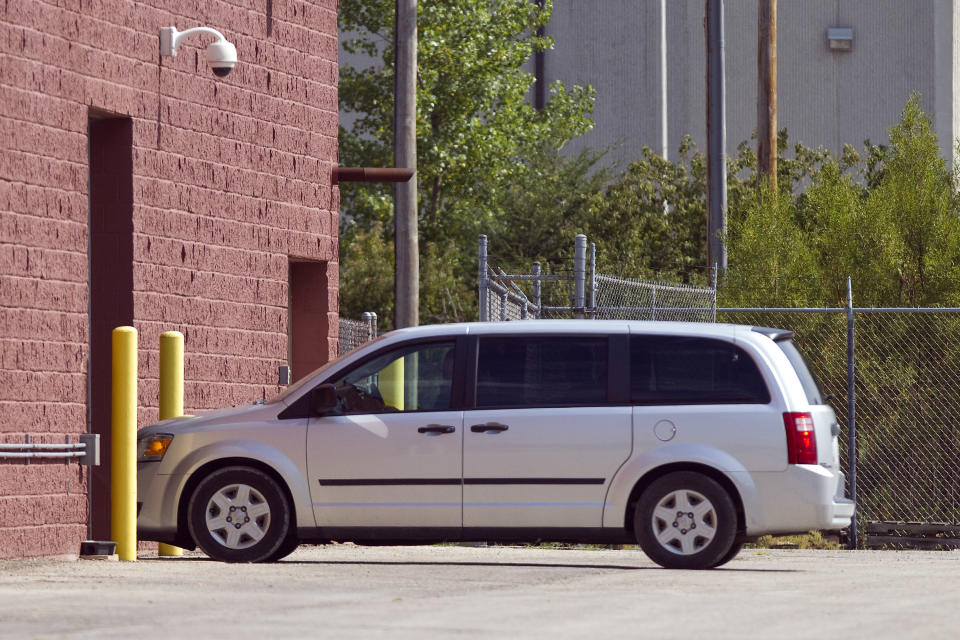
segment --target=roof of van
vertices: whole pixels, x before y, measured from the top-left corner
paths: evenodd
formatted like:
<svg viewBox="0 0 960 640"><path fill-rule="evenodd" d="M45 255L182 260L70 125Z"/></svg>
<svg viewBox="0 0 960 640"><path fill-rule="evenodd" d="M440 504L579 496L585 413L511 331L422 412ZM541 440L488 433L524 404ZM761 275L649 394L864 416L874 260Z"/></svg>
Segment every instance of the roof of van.
<svg viewBox="0 0 960 640"><path fill-rule="evenodd" d="M536 333L569 334L626 333L636 333L711 336L732 339L747 332L752 332L753 327L746 325L736 325L721 323L695 322L569 319L568 319L552 319L548 320L527 320L503 322L480 322L427 325L396 330L390 334L399 338L411 338L419 336L433 336L473 334L508 334L517 335Z"/></svg>

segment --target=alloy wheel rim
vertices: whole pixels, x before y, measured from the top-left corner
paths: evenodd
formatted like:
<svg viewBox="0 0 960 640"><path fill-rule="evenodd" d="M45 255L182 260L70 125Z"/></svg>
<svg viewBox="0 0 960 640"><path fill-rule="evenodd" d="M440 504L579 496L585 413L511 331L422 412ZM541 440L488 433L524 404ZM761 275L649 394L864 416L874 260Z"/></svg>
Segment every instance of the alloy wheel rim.
<svg viewBox="0 0 960 640"><path fill-rule="evenodd" d="M271 516L269 503L260 491L246 484L237 483L222 487L211 496L206 507L205 524L208 532L218 543L229 549L240 550L251 547L263 539L270 525Z"/></svg>
<svg viewBox="0 0 960 640"><path fill-rule="evenodd" d="M716 510L710 501L701 493L687 489L678 489L667 494L658 502L652 513L651 524L655 538L662 548L676 555L689 556L700 552L712 542L717 532L717 517Z"/></svg>

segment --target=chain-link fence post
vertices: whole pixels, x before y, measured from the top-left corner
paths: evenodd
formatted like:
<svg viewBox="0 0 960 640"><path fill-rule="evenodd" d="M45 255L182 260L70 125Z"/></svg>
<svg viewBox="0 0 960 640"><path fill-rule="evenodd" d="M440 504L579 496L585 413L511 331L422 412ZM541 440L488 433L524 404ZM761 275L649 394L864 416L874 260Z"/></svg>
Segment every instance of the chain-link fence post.
<svg viewBox="0 0 960 640"><path fill-rule="evenodd" d="M850 497L856 505L857 499L857 472L855 387L855 365L854 324L855 320L852 295L852 280L848 276L847 335L847 375L848 397L848 458L850 478ZM856 549L858 545L858 527L856 507L849 527L848 545L850 549Z"/></svg>
<svg viewBox="0 0 960 640"><path fill-rule="evenodd" d="M479 235L478 279L479 299L479 321L489 321L488 276L487 235Z"/></svg>
<svg viewBox="0 0 960 640"><path fill-rule="evenodd" d="M584 318L585 301L586 267L586 251L587 239L584 234L579 234L575 237L574 256L574 309L576 318Z"/></svg>
<svg viewBox="0 0 960 640"><path fill-rule="evenodd" d="M719 271L717 263L714 263L712 268L711 281L712 296L711 307L711 316L710 320L714 322L716 321L717 312L717 298L718 276L718 271Z"/></svg>
<svg viewBox="0 0 960 640"><path fill-rule="evenodd" d="M534 262L532 265L532 274L535 278L533 281L533 303L535 307L535 316L538 320L541 316L542 301L541 298L541 281L538 277L541 272L541 266L540 262Z"/></svg>
<svg viewBox="0 0 960 640"><path fill-rule="evenodd" d="M590 271L589 294L589 306L591 313L590 318L595 317L596 305L596 243L590 243Z"/></svg>
<svg viewBox="0 0 960 640"><path fill-rule="evenodd" d="M361 317L362 321L367 324L368 332L368 336L367 340L371 340L377 337L377 316L375 312L362 312Z"/></svg>

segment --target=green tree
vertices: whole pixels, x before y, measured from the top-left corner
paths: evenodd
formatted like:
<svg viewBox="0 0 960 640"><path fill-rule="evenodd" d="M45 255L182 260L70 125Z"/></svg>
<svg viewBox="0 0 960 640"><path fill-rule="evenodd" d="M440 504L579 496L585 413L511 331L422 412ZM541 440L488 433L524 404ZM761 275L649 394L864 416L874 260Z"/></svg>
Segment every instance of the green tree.
<svg viewBox="0 0 960 640"><path fill-rule="evenodd" d="M960 208L956 193L956 178L942 158L930 118L920 109L920 94L914 94L905 106L899 122L891 128L889 145L882 146L866 145L866 162L848 148L845 161L832 159L826 162L802 197L800 215L805 221L818 255L818 274L823 290L830 292L829 305L846 301L846 276L852 277L858 304L869 306L907 306L952 305L958 302L957 270L960 257Z"/></svg>
<svg viewBox="0 0 960 640"><path fill-rule="evenodd" d="M706 157L687 135L679 145L675 161L668 161L648 148L644 148L640 158L598 196L593 198L588 216L584 220L585 232L598 243L598 253L604 261L614 263L623 275L703 283L709 282L712 268L707 259ZM803 190L830 160L830 154L822 149L814 150L796 143L791 156L785 156L788 145L787 131L781 130L778 141L781 158L778 164L780 193L775 197L767 193L761 204L777 203L779 213L788 217L780 224L799 225L798 211L803 199ZM739 145L737 153L728 160L727 171L729 243L735 243L740 236L754 238L761 230L749 231L742 218L760 215L756 183L757 158L751 144L746 141ZM759 258L753 247L749 254Z"/></svg>
<svg viewBox="0 0 960 640"><path fill-rule="evenodd" d="M517 202L512 187L535 179L532 157L559 151L567 141L591 128L593 89L576 86L569 90L560 83L552 84L546 108L537 111L525 98L535 79L522 68L534 52L552 48L552 39L537 35L537 30L548 22L553 4L548 0L543 6L524 0L439 0L418 6L418 46L417 125L419 216L423 289L431 290L434 274L429 265L431 257L445 264L454 259L464 274L456 287L444 286L421 299L421 316L438 319L459 316L444 312L444 306L466 310L474 301L449 297L472 287L474 253L464 249L475 246L477 234L498 229L508 208ZM341 0L339 13L344 49L380 60L364 68L340 67L340 110L358 114L352 129L340 131L340 164L356 166L392 166L393 44L394 3L389 0ZM379 223L384 241L392 236L392 202L388 186L341 184L343 219L341 231L346 244L359 237L350 227L369 230ZM341 288L368 289L370 282L351 279L361 271L345 265ZM356 314L363 310L348 300L342 304L344 315ZM344 260L353 255L348 247L344 252Z"/></svg>
<svg viewBox="0 0 960 640"><path fill-rule="evenodd" d="M941 156L931 120L919 107L920 94L914 94L904 109L900 122L890 130L890 143L884 158L884 171L877 186L870 192L869 199L874 215L884 219L895 235L897 289L895 303L913 306L958 302L957 276L960 253L960 221L954 176Z"/></svg>
<svg viewBox="0 0 960 640"><path fill-rule="evenodd" d="M813 249L809 244L809 236L797 222L796 205L789 193L780 190L775 193L764 183L759 189L743 199L737 213L729 215L727 242L729 268L721 282L723 306L785 306L813 304L818 290L815 279L816 261Z"/></svg>
<svg viewBox="0 0 960 640"><path fill-rule="evenodd" d="M600 196L613 176L612 170L600 164L606 153L588 150L569 156L559 153L553 148L545 146L528 154L525 158L527 169L498 196L503 212L498 221L486 231L492 258L498 265L511 270L527 270L533 261L539 261L545 273L568 267L574 236L585 232L592 240L599 237L592 223L591 209L594 199Z"/></svg>
<svg viewBox="0 0 960 640"><path fill-rule="evenodd" d="M619 179L607 186L602 193L593 197L585 219L585 233L597 243L598 258L607 270L623 276L677 279L687 282L703 278L706 267L706 205L704 196L706 180L705 159L688 136L682 140L675 163L668 161L647 147L643 147L641 158L631 164Z"/></svg>

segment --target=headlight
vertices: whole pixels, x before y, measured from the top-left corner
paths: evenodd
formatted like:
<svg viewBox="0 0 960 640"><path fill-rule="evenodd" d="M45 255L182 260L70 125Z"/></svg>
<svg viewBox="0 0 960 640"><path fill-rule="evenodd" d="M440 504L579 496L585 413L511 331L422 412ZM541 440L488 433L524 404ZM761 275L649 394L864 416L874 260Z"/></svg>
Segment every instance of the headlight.
<svg viewBox="0 0 960 640"><path fill-rule="evenodd" d="M137 458L138 462L143 461L161 461L173 438L173 434L155 434L138 440L138 453Z"/></svg>

